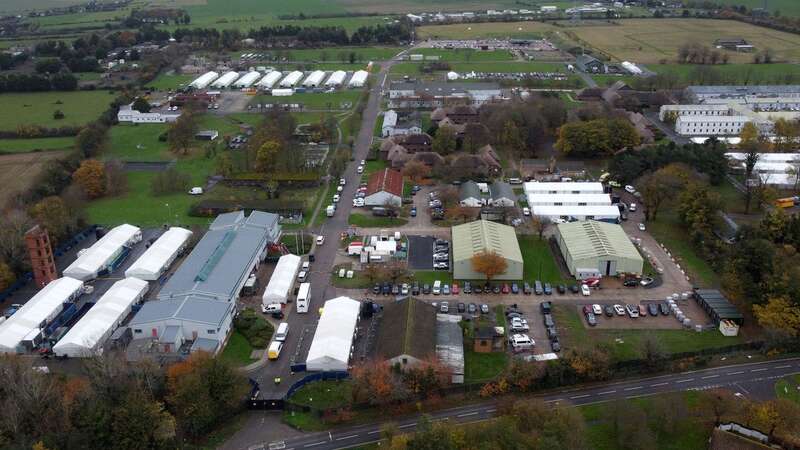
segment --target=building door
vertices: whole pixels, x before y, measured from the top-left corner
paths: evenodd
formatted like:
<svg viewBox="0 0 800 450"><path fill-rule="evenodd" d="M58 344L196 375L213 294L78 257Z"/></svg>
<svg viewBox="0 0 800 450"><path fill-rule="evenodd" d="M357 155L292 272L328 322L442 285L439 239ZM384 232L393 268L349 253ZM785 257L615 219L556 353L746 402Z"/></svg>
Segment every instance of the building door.
<svg viewBox="0 0 800 450"><path fill-rule="evenodd" d="M611 261L605 261L606 264L605 265L604 275L606 276L610 276L611 274Z"/></svg>

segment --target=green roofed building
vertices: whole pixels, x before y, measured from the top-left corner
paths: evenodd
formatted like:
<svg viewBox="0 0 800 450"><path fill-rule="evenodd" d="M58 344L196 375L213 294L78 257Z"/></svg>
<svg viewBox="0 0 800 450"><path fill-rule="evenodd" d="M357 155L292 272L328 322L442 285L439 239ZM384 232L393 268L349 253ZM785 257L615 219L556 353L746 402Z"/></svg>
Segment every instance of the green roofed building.
<svg viewBox="0 0 800 450"><path fill-rule="evenodd" d="M641 275L643 268L643 258L620 225L592 220L559 224L557 227L556 238L563 257L571 274L577 278L585 278L598 275L605 276L615 276L622 273Z"/></svg>
<svg viewBox="0 0 800 450"><path fill-rule="evenodd" d="M521 280L523 276L523 260L515 231L513 227L485 220L480 220L452 227L453 276L455 279L474 280L486 279L484 275L473 270L471 258L475 255L484 252L494 252L506 259L507 266L505 273L495 276L494 279L501 280Z"/></svg>

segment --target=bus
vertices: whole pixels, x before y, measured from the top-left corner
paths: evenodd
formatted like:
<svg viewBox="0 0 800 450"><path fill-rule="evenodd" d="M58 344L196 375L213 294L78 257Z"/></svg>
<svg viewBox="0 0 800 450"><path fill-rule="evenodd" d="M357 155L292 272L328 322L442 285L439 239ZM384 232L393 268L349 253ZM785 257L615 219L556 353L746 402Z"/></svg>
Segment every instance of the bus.
<svg viewBox="0 0 800 450"><path fill-rule="evenodd" d="M301 283L299 289L296 301L297 309L297 313L307 313L311 302L310 283Z"/></svg>
<svg viewBox="0 0 800 450"><path fill-rule="evenodd" d="M785 198L781 198L776 200L775 203L777 207L782 208L791 208L795 206L795 201L793 197L789 197Z"/></svg>

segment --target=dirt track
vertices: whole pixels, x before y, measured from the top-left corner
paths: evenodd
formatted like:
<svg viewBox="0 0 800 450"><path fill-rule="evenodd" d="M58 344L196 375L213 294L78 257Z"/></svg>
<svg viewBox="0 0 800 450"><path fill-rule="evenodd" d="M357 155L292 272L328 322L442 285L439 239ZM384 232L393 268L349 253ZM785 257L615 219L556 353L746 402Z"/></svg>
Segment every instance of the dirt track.
<svg viewBox="0 0 800 450"><path fill-rule="evenodd" d="M46 162L60 158L66 155L68 151L51 151L49 152L40 152L0 155L0 205L4 205L18 193L27 189L31 186L34 181L36 176L44 166Z"/></svg>

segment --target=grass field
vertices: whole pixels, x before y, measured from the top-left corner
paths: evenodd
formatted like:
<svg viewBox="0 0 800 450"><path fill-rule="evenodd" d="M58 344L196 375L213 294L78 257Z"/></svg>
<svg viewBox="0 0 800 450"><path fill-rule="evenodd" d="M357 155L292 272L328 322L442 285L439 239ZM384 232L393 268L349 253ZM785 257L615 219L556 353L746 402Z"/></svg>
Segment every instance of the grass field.
<svg viewBox="0 0 800 450"><path fill-rule="evenodd" d="M104 155L109 159L118 159L128 161L167 161L175 159L175 155L169 152L167 143L158 140L158 136L167 131L169 125L163 124L120 124L111 128L109 132L109 151Z"/></svg>
<svg viewBox="0 0 800 450"><path fill-rule="evenodd" d="M538 22L495 22L493 23L478 23L443 25L425 26L417 28L417 34L419 39L431 38L444 39L454 39L475 38L479 37L488 38L529 38L537 36L543 37L544 33L556 31L557 28L549 24Z"/></svg>
<svg viewBox="0 0 800 450"><path fill-rule="evenodd" d="M106 91L73 91L71 92L10 93L0 95L0 103L3 107L0 111L0 129L7 130L14 130L20 125L38 125L50 127L55 127L69 125L82 125L98 118L114 99L113 93ZM53 114L56 110L60 110L65 114L65 118L60 120L53 119Z"/></svg>
<svg viewBox="0 0 800 450"><path fill-rule="evenodd" d="M707 66L700 66L688 64L648 64L647 68L659 74L673 74L686 84L744 84L748 85L759 84L774 84L795 83L800 81L800 65L787 63L777 63L773 64L731 64ZM709 80L703 80L697 79L697 74L698 67L708 69L716 75ZM592 76L597 80L600 76Z"/></svg>
<svg viewBox="0 0 800 450"><path fill-rule="evenodd" d="M307 109L331 109L336 110L353 108L362 92L357 90L344 90L331 93L296 93L290 96L271 96L263 95L254 97L249 104L275 104L298 103L303 105Z"/></svg>
<svg viewBox="0 0 800 450"><path fill-rule="evenodd" d="M50 151L48 152L25 153L0 155L0 204L5 205L8 200L18 193L23 192L30 188L34 182L36 177L47 162L53 160L64 157L68 152L62 151Z"/></svg>
<svg viewBox="0 0 800 450"><path fill-rule="evenodd" d="M421 54L427 56L438 56L440 61L457 62L472 62L495 61L511 61L515 59L509 51L503 50L499 50L485 51L469 49L446 49L423 48L410 51L411 54Z"/></svg>
<svg viewBox="0 0 800 450"><path fill-rule="evenodd" d="M664 58L671 62L676 60L679 46L689 43L698 43L712 47L715 39L733 36L745 39L759 49L771 48L777 60L800 61L800 36L734 21L703 19L667 19L663 20L631 19L619 21L620 25L613 25L601 21L596 24L569 28L569 32L584 42L615 60L626 60L646 64L657 63ZM752 54L732 52L727 52L731 62L748 63L752 61Z"/></svg>
<svg viewBox="0 0 800 450"><path fill-rule="evenodd" d="M61 150L73 148L75 137L56 137L54 138L15 139L0 139L0 154L21 153L40 151Z"/></svg>
<svg viewBox="0 0 800 450"><path fill-rule="evenodd" d="M352 383L348 380L327 380L309 383L297 390L291 397L291 401L297 404L322 409L332 408L346 405L352 401Z"/></svg>
<svg viewBox="0 0 800 450"><path fill-rule="evenodd" d="M519 235L518 240L524 263L524 279L531 283L535 280L556 284L568 282L563 276L556 263L549 245L546 240L539 240L538 236L524 235Z"/></svg>
<svg viewBox="0 0 800 450"><path fill-rule="evenodd" d="M719 277L708 264L695 251L691 243L687 241L685 229L674 212L667 210L659 211L658 221L651 221L647 223L648 230L658 242L663 244L673 254L680 264L688 273L694 285L705 287L714 287L719 285Z"/></svg>
<svg viewBox="0 0 800 450"><path fill-rule="evenodd" d="M371 215L354 213L349 216L348 223L352 225L369 228L380 227L386 227L401 226L407 223L407 219L387 217L375 217Z"/></svg>
<svg viewBox="0 0 800 450"><path fill-rule="evenodd" d="M147 84L146 88L161 90L173 90L187 85L199 75L193 75L189 74L185 75L179 74L161 74L151 82Z"/></svg>
<svg viewBox="0 0 800 450"><path fill-rule="evenodd" d="M778 398L785 398L800 404L800 375L792 375L779 380L775 385L775 393Z"/></svg>
<svg viewBox="0 0 800 450"><path fill-rule="evenodd" d="M291 62L300 61L333 62L348 62L352 52L356 55L356 61L375 61L388 60L401 51L402 49L398 47L377 47L339 47L316 49L302 49L282 50L274 52L274 56L279 56ZM242 54L255 52L265 55L271 55L270 51L257 49L252 51L244 50L230 53L233 58L239 58Z"/></svg>
<svg viewBox="0 0 800 450"><path fill-rule="evenodd" d="M763 0L717 0L715 3L736 6L744 5L750 9L755 8L761 8L767 5L767 8L772 12L779 12L783 16L800 16L800 3L796 0L770 0L766 2Z"/></svg>
<svg viewBox="0 0 800 450"><path fill-rule="evenodd" d="M630 330L587 329L583 324L583 320L574 305L554 305L554 319L559 328L564 330L562 334L562 344L565 348L580 349L592 348L596 345L602 345L610 349L613 360L620 361L641 358L642 344L646 337L650 337L656 340L666 353L677 353L738 344L742 342L741 337L726 337L715 330L698 333L693 331L648 329Z"/></svg>
<svg viewBox="0 0 800 450"><path fill-rule="evenodd" d="M504 352L476 353L465 341L464 368L464 379L465 383L476 383L491 380L501 373L508 363L508 354Z"/></svg>
<svg viewBox="0 0 800 450"><path fill-rule="evenodd" d="M252 349L245 336L235 330L231 335L221 355L222 358L236 365L245 365L254 361L250 357Z"/></svg>

